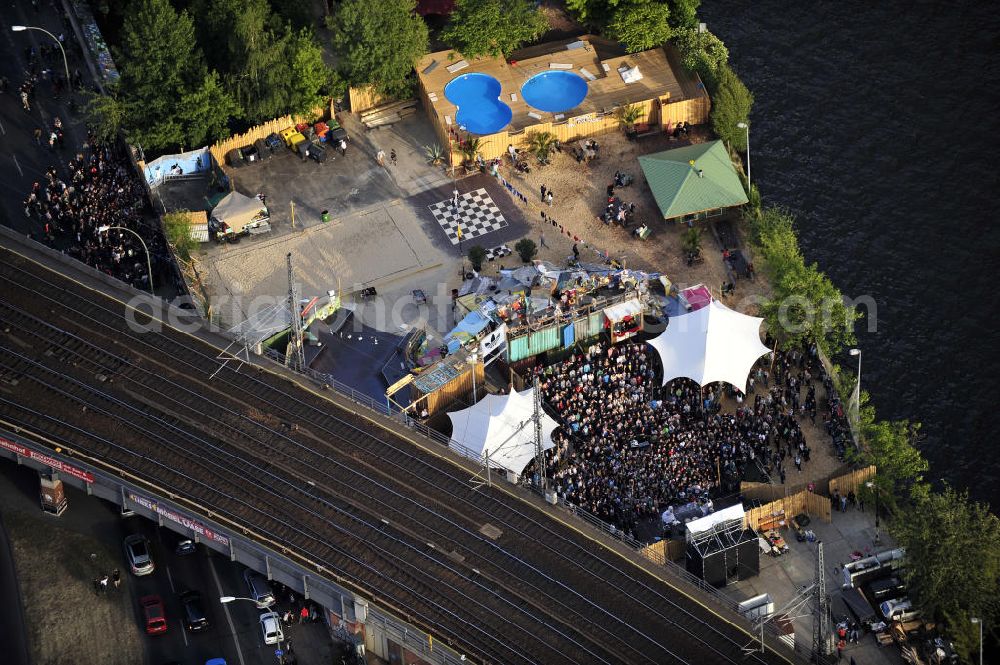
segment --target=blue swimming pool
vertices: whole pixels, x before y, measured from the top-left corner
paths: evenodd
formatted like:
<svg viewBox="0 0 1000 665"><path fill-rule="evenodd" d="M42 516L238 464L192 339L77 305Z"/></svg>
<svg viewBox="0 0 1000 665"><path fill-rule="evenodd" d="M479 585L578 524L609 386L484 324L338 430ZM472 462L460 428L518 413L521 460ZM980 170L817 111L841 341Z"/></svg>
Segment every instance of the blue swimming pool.
<svg viewBox="0 0 1000 665"><path fill-rule="evenodd" d="M489 75L478 73L469 73L457 77L447 84L444 91L446 98L458 107L456 123L472 134L491 134L499 131L508 125L512 117L511 107L499 100L501 85L497 79Z"/></svg>
<svg viewBox="0 0 1000 665"><path fill-rule="evenodd" d="M521 88L522 97L527 104L542 111L556 113L567 111L576 107L583 101L587 94L588 90L587 82L581 77L571 72L556 70L538 74L528 79Z"/></svg>

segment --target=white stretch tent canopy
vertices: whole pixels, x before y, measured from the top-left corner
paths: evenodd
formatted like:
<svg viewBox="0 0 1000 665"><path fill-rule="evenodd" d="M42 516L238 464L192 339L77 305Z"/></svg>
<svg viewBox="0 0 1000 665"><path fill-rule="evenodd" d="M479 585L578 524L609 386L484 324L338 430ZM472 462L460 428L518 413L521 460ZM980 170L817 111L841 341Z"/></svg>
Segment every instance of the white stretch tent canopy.
<svg viewBox="0 0 1000 665"><path fill-rule="evenodd" d="M534 410L533 387L520 393L514 392L504 395L488 395L471 407L447 414L453 423L452 443L458 443L479 454L488 449L491 462L520 474L535 455L534 425L532 421ZM551 432L559 425L543 411L540 415L542 427L542 446L545 451L552 448Z"/></svg>
<svg viewBox="0 0 1000 665"><path fill-rule="evenodd" d="M664 369L663 384L677 377L691 378L702 386L715 382L727 382L745 393L748 375L754 364L761 356L771 351L760 342L760 324L764 319L741 314L713 299L707 307L669 319L667 330L649 342L659 354Z"/></svg>

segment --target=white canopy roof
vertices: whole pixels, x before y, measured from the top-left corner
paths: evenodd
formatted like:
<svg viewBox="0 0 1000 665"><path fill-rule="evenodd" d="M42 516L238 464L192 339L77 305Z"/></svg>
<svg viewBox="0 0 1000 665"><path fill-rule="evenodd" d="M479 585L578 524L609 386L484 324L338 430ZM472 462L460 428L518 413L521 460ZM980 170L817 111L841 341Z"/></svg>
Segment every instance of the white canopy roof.
<svg viewBox="0 0 1000 665"><path fill-rule="evenodd" d="M471 407L447 414L453 423L452 444L457 443L481 455L487 448L491 462L520 474L535 455L534 427L532 420L534 409L533 387L520 393L514 392L504 395L488 395ZM551 432L559 425L543 411L541 415L543 449L547 450L553 447Z"/></svg>
<svg viewBox="0 0 1000 665"><path fill-rule="evenodd" d="M606 318L611 321L622 321L627 316L636 316L641 313L642 307L638 299L631 299L605 308L604 311Z"/></svg>
<svg viewBox="0 0 1000 665"><path fill-rule="evenodd" d="M759 329L763 319L745 315L730 309L715 299L708 306L670 319L667 329L659 336L649 342L658 352L664 368L663 384L677 377L690 378L703 386L715 382L727 382L745 392L747 377L755 362L770 350L761 343Z"/></svg>

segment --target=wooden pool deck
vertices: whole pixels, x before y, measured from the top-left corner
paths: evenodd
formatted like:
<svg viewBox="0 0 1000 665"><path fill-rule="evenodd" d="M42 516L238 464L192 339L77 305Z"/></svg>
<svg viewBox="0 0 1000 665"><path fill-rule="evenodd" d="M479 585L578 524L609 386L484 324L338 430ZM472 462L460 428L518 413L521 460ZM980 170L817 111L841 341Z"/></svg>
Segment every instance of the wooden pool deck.
<svg viewBox="0 0 1000 665"><path fill-rule="evenodd" d="M618 44L595 36L584 36L542 44L517 52L508 59L489 57L466 61L457 51L449 50L428 54L418 61L415 67L424 93L441 127L457 127L457 107L446 98L444 90L448 83L462 74L475 73L487 74L498 80L501 86L500 100L511 108L514 116L505 131L513 134L544 121L554 123L591 114L596 118L609 113L619 105L657 99L677 102L703 94L696 79L683 71L677 58L669 57L665 49L659 48L634 54L626 54ZM588 82L588 94L579 106L559 114L543 112L526 104L521 95L521 86L531 77L546 71L571 71ZM625 83L621 70L637 67L643 78L631 83Z"/></svg>

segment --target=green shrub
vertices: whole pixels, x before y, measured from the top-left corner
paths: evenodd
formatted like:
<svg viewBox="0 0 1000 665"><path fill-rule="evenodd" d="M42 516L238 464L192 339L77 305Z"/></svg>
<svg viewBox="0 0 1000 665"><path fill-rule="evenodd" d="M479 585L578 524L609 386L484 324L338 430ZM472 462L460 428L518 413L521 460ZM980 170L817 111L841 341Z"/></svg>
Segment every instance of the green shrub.
<svg viewBox="0 0 1000 665"><path fill-rule="evenodd" d="M516 243L515 250L521 259L523 263L530 263L537 254L538 249L534 241L528 238L523 238Z"/></svg>
<svg viewBox="0 0 1000 665"><path fill-rule="evenodd" d="M467 257L472 265L472 269L476 272L480 272L482 268L482 265L487 256L487 252L481 245L474 245L468 250Z"/></svg>
<svg viewBox="0 0 1000 665"><path fill-rule="evenodd" d="M753 96L732 69L727 65L720 69L713 96L710 120L713 131L733 149L741 151L746 150L746 134L744 129L738 127L739 123L747 123L753 103Z"/></svg>

